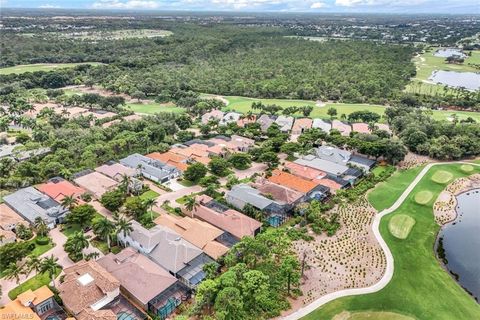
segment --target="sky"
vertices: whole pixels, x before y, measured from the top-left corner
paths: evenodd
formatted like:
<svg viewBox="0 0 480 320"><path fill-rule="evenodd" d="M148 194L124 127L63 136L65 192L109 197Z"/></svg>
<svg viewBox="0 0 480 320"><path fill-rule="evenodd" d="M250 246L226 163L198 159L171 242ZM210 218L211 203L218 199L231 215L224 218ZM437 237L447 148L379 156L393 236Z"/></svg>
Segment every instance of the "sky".
<svg viewBox="0 0 480 320"><path fill-rule="evenodd" d="M68 9L72 8L91 9L155 10L215 11L286 12L362 12L395 13L447 13L456 14L460 13L475 14L480 14L480 0L0 0L0 7L21 8L61 8Z"/></svg>

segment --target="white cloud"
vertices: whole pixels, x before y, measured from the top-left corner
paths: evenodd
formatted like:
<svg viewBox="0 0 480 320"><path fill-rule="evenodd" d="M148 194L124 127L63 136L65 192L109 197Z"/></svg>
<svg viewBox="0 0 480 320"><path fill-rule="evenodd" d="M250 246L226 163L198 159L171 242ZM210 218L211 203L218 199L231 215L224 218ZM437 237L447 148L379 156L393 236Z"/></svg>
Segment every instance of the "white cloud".
<svg viewBox="0 0 480 320"><path fill-rule="evenodd" d="M154 9L159 7L160 5L157 1L131 0L123 1L119 0L101 0L93 3L92 7L96 9Z"/></svg>
<svg viewBox="0 0 480 320"><path fill-rule="evenodd" d="M45 4L44 5L40 5L39 8L47 8L45 9L52 8L61 8L61 7L57 5Z"/></svg>
<svg viewBox="0 0 480 320"><path fill-rule="evenodd" d="M371 0L335 0L335 5L340 6L346 7L363 6L388 6L392 7L411 6L418 5L426 2L430 0Z"/></svg>
<svg viewBox="0 0 480 320"><path fill-rule="evenodd" d="M312 9L316 9L323 8L327 6L327 4L323 2L315 2L311 4L310 8Z"/></svg>

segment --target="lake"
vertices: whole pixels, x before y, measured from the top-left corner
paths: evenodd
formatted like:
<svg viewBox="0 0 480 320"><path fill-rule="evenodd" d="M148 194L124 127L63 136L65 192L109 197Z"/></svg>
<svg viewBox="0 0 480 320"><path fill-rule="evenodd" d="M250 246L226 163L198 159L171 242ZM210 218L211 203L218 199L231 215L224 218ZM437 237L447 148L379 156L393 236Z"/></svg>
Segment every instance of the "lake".
<svg viewBox="0 0 480 320"><path fill-rule="evenodd" d="M467 57L460 49L454 48L447 48L445 49L441 49L437 50L434 54L434 56L439 57L443 57L445 58L456 55L464 58Z"/></svg>
<svg viewBox="0 0 480 320"><path fill-rule="evenodd" d="M470 72L461 72L449 71L437 70L431 73L429 80L438 84L442 84L451 87L463 87L469 90L480 90L480 73Z"/></svg>
<svg viewBox="0 0 480 320"><path fill-rule="evenodd" d="M452 273L458 275L458 283L480 300L480 189L476 189L460 194L457 198L458 203L456 208L457 218L452 222L443 227L439 234L439 238L443 238L443 244L447 261L446 267Z"/></svg>

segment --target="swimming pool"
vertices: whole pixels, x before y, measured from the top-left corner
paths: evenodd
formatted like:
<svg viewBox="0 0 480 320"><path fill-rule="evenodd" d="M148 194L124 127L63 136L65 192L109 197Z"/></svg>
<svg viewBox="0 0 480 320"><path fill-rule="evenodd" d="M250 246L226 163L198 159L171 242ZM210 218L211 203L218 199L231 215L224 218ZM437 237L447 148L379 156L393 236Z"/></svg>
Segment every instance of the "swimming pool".
<svg viewBox="0 0 480 320"><path fill-rule="evenodd" d="M121 312L117 314L117 320L136 320L136 317L129 313L125 312Z"/></svg>

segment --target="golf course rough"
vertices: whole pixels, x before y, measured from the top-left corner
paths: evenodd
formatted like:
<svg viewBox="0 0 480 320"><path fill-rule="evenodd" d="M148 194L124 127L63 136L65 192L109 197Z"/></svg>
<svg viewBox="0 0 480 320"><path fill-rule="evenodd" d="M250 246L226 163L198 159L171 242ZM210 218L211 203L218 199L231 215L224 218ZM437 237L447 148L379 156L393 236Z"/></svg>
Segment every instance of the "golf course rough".
<svg viewBox="0 0 480 320"><path fill-rule="evenodd" d="M407 238L416 222L415 219L410 216L403 214L400 214L393 216L390 220L388 224L388 228L391 234L395 237L399 239L405 239Z"/></svg>

